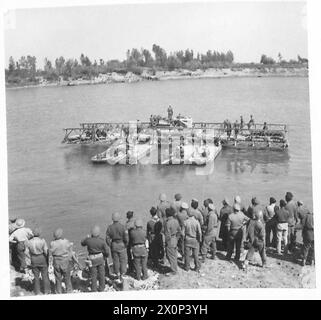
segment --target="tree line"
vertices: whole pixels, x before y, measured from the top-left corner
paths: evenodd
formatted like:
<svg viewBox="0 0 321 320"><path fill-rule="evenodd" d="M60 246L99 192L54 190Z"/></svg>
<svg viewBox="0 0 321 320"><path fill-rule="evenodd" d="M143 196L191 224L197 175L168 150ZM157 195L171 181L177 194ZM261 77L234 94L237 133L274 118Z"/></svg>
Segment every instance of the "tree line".
<svg viewBox="0 0 321 320"><path fill-rule="evenodd" d="M5 70L6 82L10 84L20 84L25 82L32 83L37 83L40 77L48 81L57 81L61 79L67 80L72 79L91 79L101 74L105 74L113 72L124 74L128 72L132 72L140 76L145 69L149 74L154 75L157 70L172 71L178 69L185 69L193 71L198 69L219 68L233 66L234 56L231 50L225 52L221 52L214 50L209 50L205 53L196 53L192 50L188 49L168 53L158 45L154 44L151 51L144 48L140 49L134 48L126 51L126 58L122 61L114 59L106 61L102 58L93 61L82 53L78 59L67 59L61 56L52 61L45 57L43 69L37 68L37 60L35 56L23 56L15 62L13 57L9 58L9 67ZM273 64L277 63L272 59L262 54L260 64ZM306 60L298 56L298 60L301 64ZM284 61L279 53L279 61Z"/></svg>

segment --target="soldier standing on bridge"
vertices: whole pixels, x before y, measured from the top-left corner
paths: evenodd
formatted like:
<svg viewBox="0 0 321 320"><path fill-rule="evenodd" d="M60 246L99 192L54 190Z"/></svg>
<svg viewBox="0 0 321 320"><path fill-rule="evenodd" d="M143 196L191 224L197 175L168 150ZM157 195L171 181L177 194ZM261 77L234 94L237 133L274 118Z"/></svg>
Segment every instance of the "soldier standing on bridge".
<svg viewBox="0 0 321 320"><path fill-rule="evenodd" d="M168 113L168 120L171 121L172 121L173 114L173 110L170 104L167 111Z"/></svg>
<svg viewBox="0 0 321 320"><path fill-rule="evenodd" d="M253 115L250 115L250 119L248 125L248 129L252 129L250 128L255 125L254 118L253 120Z"/></svg>
<svg viewBox="0 0 321 320"><path fill-rule="evenodd" d="M238 120L236 120L234 124L234 129L235 139L237 139L237 136L239 132L240 128L240 123L239 125Z"/></svg>
<svg viewBox="0 0 321 320"><path fill-rule="evenodd" d="M244 122L242 114L240 117L240 129L243 129L244 125Z"/></svg>

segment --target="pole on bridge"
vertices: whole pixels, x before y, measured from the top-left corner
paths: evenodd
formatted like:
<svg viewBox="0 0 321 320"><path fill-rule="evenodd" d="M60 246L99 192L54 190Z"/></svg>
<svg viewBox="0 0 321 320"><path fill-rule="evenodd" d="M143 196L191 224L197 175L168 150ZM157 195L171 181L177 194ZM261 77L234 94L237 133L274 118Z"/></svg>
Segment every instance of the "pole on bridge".
<svg viewBox="0 0 321 320"><path fill-rule="evenodd" d="M172 137L169 133L169 138L168 136L169 142L169 163L171 166L172 162Z"/></svg>

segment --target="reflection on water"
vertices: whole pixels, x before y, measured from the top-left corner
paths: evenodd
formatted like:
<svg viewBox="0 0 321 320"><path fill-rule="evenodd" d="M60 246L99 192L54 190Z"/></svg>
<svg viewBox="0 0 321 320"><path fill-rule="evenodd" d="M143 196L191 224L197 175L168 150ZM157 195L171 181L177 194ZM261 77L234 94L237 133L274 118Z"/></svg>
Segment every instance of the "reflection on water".
<svg viewBox="0 0 321 320"><path fill-rule="evenodd" d="M256 170L260 170L261 172L266 174L277 173L279 170L287 174L288 173L290 156L288 150L282 151L256 150L247 150L225 149L221 153L218 159L221 162L226 163L226 170L235 174L241 174L249 172L252 173ZM275 171L275 167L279 167L278 168L277 172Z"/></svg>

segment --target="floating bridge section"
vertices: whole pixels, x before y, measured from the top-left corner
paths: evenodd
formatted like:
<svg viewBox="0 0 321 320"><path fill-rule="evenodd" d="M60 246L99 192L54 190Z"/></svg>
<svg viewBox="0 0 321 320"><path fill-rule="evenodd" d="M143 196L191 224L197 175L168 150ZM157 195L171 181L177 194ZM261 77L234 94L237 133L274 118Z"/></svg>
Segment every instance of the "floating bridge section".
<svg viewBox="0 0 321 320"><path fill-rule="evenodd" d="M151 126L150 122L132 121L134 122L94 122L80 123L80 127L63 128L65 134L62 143L73 144L90 144L95 143L106 144L110 144L117 140L125 139L130 131L146 133L159 136L160 132L166 136L171 135L178 135L186 138L190 136L194 144L194 139L200 139L205 142L207 140L220 141L223 148L245 149L246 148L264 150L262 149L279 150L284 150L288 148L288 128L286 124L253 124L250 128L246 125L242 128L237 130L233 129L227 129L224 123L206 122L194 122L192 128L170 126Z"/></svg>

